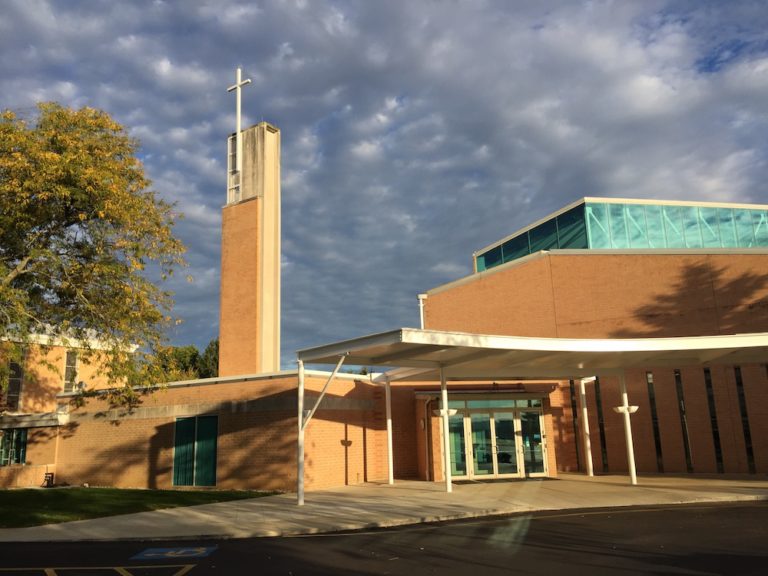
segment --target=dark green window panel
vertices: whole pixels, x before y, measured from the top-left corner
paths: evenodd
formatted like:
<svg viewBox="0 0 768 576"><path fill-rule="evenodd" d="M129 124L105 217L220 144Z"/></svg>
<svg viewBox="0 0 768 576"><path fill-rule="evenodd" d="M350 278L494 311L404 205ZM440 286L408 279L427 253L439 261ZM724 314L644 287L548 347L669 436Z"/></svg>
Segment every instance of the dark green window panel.
<svg viewBox="0 0 768 576"><path fill-rule="evenodd" d="M530 254L527 232L507 241L501 246L503 261L506 262L520 258Z"/></svg>
<svg viewBox="0 0 768 576"><path fill-rule="evenodd" d="M201 417L177 418L175 428L173 484L177 486L214 486L216 482L216 471L218 424L218 416L203 416Z"/></svg>
<svg viewBox="0 0 768 576"><path fill-rule="evenodd" d="M685 242L687 248L702 248L702 238L699 220L699 213L697 207L682 207L681 211L683 219L683 226Z"/></svg>
<svg viewBox="0 0 768 576"><path fill-rule="evenodd" d="M606 249L611 248L611 244L609 228L609 221L607 209L607 205L603 204L596 203L592 204L587 204L585 209L587 228L590 249Z"/></svg>
<svg viewBox="0 0 768 576"><path fill-rule="evenodd" d="M630 248L649 248L650 246L647 231L645 212L645 206L641 205L627 205L625 211L629 244Z"/></svg>
<svg viewBox="0 0 768 576"><path fill-rule="evenodd" d="M700 222L703 246L708 248L713 247L721 247L718 219L718 213L716 208L702 208L699 209L700 215Z"/></svg>
<svg viewBox="0 0 768 576"><path fill-rule="evenodd" d="M663 212L661 206L657 205L645 205L646 228L649 248L657 249L666 247L666 241Z"/></svg>
<svg viewBox="0 0 768 576"><path fill-rule="evenodd" d="M683 227L683 217L681 208L678 206L664 206L663 209L665 234L666 238L666 246L670 248L686 248Z"/></svg>
<svg viewBox="0 0 768 576"><path fill-rule="evenodd" d="M752 216L749 210L743 209L734 209L734 220L737 237L737 242L739 247L754 247L754 233L752 223Z"/></svg>
<svg viewBox="0 0 768 576"><path fill-rule="evenodd" d="M176 486L190 486L194 485L195 438L196 418L180 418L176 420L175 427L173 483Z"/></svg>
<svg viewBox="0 0 768 576"><path fill-rule="evenodd" d="M197 417L196 447L195 462L195 473L194 484L197 486L216 486L216 478L217 445L218 427L218 416Z"/></svg>
<svg viewBox="0 0 768 576"><path fill-rule="evenodd" d="M27 429L23 428L16 429L7 429L0 431L2 435L0 439L0 466L5 466L15 464L26 464Z"/></svg>
<svg viewBox="0 0 768 576"><path fill-rule="evenodd" d="M610 204L609 209L611 244L611 248L622 249L629 248L629 245L624 205L620 204Z"/></svg>
<svg viewBox="0 0 768 576"><path fill-rule="evenodd" d="M733 216L733 210L728 208L717 208L721 246L727 248L738 247L735 222Z"/></svg>
<svg viewBox="0 0 768 576"><path fill-rule="evenodd" d="M503 263L501 246L496 246L478 257L478 271L480 271L488 269Z"/></svg>
<svg viewBox="0 0 768 576"><path fill-rule="evenodd" d="M542 250L556 249L558 247L557 240L557 228L556 219L551 220L543 223L529 231L529 237L531 253L535 253Z"/></svg>
<svg viewBox="0 0 768 576"><path fill-rule="evenodd" d="M584 249L588 248L588 242L585 218L585 206L582 204L556 217L558 238L558 247L562 249Z"/></svg>

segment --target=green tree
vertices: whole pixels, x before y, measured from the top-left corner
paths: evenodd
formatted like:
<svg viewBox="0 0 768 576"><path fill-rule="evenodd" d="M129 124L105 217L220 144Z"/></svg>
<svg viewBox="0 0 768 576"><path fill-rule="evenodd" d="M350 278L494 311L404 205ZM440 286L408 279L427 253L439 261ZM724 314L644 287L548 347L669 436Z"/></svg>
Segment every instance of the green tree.
<svg viewBox="0 0 768 576"><path fill-rule="evenodd" d="M164 280L184 264L182 243L171 234L176 215L171 205L162 201L152 192L137 155L138 143L105 112L90 108L72 109L53 103L43 103L34 121L26 121L7 109L0 117L0 341L15 343L8 354L17 354L33 335L43 333L65 342L75 342L85 356L96 354L94 342L108 351L99 355L99 362L110 381L125 385L115 396L116 402L136 398L130 386L156 382L155 364L146 360L163 341L164 331L171 322L172 295L150 276Z"/></svg>
<svg viewBox="0 0 768 576"><path fill-rule="evenodd" d="M218 376L219 344L218 338L217 338L210 341L200 357L199 372L200 378L212 378Z"/></svg>
<svg viewBox="0 0 768 576"><path fill-rule="evenodd" d="M178 347L170 346L160 347L156 352L155 359L156 369L161 376L161 380L165 382L196 379L200 378L200 363L201 357L196 347L192 345Z"/></svg>

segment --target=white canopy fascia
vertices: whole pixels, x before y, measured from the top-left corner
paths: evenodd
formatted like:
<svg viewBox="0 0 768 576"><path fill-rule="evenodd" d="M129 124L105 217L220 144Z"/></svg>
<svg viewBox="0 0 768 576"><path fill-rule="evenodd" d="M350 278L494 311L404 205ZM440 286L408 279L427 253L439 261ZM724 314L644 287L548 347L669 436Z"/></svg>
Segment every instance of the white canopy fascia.
<svg viewBox="0 0 768 576"><path fill-rule="evenodd" d="M348 364L397 368L379 376L375 380L439 380L439 369L443 368L445 377L451 380L565 378L584 377L599 374L618 374L627 369L647 367L675 367L704 364L709 365L762 363L768 360L768 333L665 338L604 339L541 338L491 335L401 328L394 330L298 351L298 359L309 364L335 364L343 354Z"/></svg>

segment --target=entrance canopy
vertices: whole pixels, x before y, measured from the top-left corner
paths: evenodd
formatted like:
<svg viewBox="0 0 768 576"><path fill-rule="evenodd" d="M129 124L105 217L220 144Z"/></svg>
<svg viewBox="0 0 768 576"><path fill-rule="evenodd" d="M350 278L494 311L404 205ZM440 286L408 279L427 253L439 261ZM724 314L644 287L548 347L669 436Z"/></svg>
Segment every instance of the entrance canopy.
<svg viewBox="0 0 768 576"><path fill-rule="evenodd" d="M593 475L584 389L584 381L596 376L618 375L622 404L613 410L623 415L631 484L637 484L630 416L638 408L629 404L624 374L627 369L666 367L676 368L695 365L730 365L762 363L768 359L768 333L690 337L623 339L578 339L501 336L404 328L299 351L298 420L298 504L304 504L304 430L317 409L328 386L343 363L391 369L374 377L374 381L385 385L389 483L393 482L391 402L391 381L439 381L441 385L441 409L444 473L447 491L451 492L451 478L447 381L472 380L560 379L581 378L580 387L584 442L587 455L588 474ZM304 412L304 364L336 364L335 369L312 409Z"/></svg>
<svg viewBox="0 0 768 576"><path fill-rule="evenodd" d="M619 374L628 369L654 367L676 367L704 364L708 365L762 363L768 359L768 333L689 337L629 339L579 339L502 336L405 328L298 351L298 359L304 363L336 364L343 355L347 364L395 368L379 378L393 380L439 381L441 367L445 378L452 380L566 378Z"/></svg>

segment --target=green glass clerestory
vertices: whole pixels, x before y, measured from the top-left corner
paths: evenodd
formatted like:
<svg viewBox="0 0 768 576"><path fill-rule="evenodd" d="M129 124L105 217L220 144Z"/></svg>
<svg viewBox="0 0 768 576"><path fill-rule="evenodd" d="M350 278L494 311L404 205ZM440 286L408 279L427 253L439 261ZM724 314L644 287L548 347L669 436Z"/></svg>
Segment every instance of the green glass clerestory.
<svg viewBox="0 0 768 576"><path fill-rule="evenodd" d="M768 247L768 210L762 206L756 206L692 203L650 203L646 201L585 198L574 205L475 254L476 271L480 272L542 250L561 249L687 249Z"/></svg>

